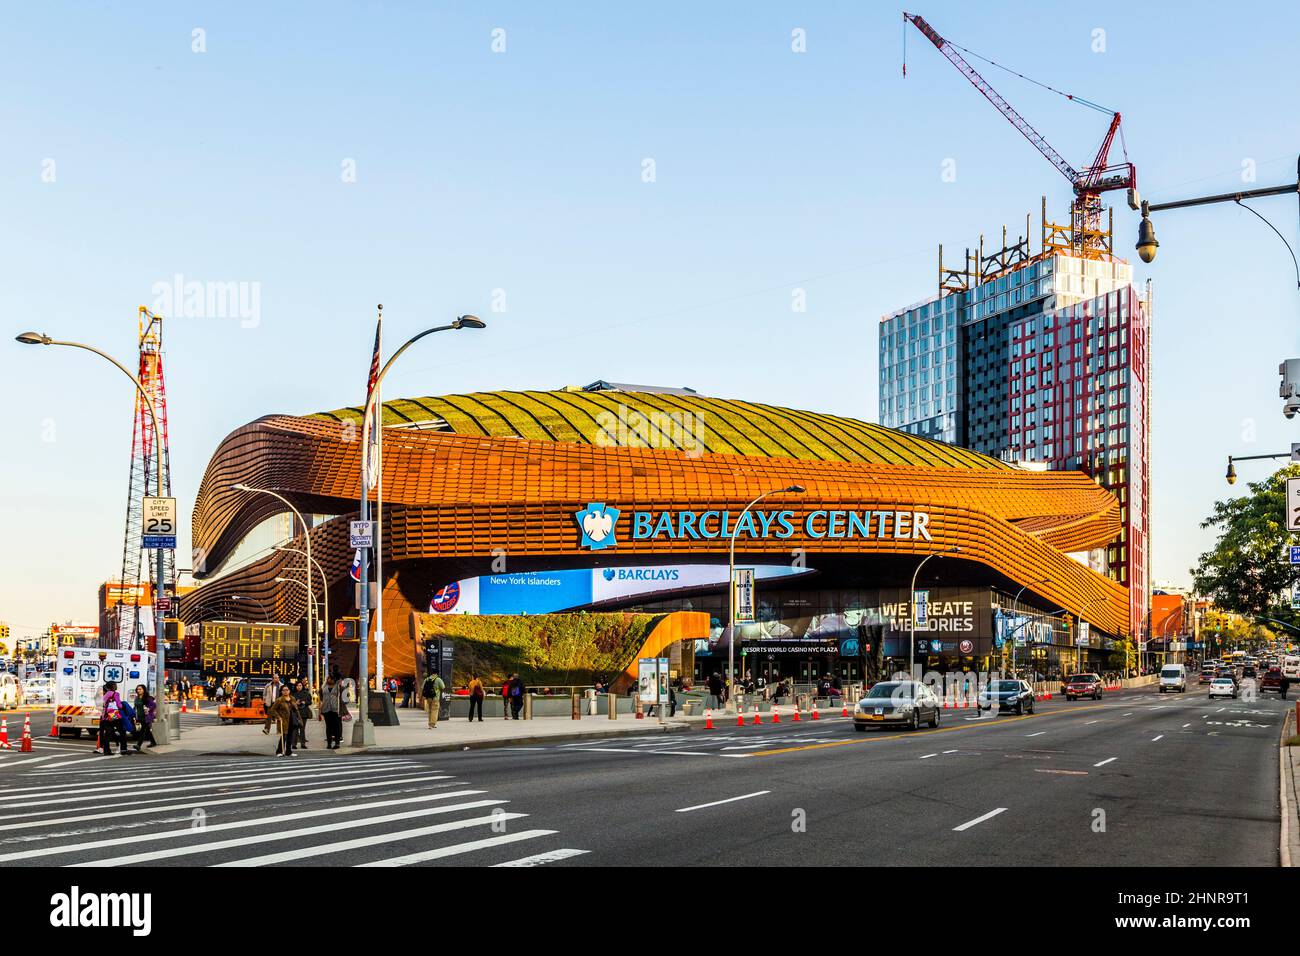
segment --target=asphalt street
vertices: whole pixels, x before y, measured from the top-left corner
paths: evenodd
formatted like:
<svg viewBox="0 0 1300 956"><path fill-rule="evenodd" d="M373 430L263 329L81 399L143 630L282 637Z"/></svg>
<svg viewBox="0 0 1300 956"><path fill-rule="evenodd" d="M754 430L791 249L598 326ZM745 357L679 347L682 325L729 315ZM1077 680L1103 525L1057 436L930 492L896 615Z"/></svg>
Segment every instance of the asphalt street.
<svg viewBox="0 0 1300 956"><path fill-rule="evenodd" d="M946 710L938 730L856 732L845 718L562 743L435 754L334 755L311 749L297 757L94 756L87 741L40 740L33 754L0 751L0 865L655 865L780 864L1268 866L1278 865L1277 747L1283 714L1295 702L1210 700L1195 683L1185 695L1137 691L1112 693L1100 702L1042 701L1033 716L977 716L973 710Z"/></svg>

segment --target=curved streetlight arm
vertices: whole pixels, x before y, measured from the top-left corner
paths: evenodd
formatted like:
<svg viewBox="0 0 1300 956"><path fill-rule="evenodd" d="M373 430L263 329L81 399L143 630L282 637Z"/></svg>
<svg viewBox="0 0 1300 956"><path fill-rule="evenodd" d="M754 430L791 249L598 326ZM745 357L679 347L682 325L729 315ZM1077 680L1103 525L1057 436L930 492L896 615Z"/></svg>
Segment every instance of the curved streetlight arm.
<svg viewBox="0 0 1300 956"><path fill-rule="evenodd" d="M302 526L307 558L310 565L312 560L311 553L311 526L307 523L299 509L286 497L273 489L255 487L242 483L238 483L232 486L234 490L268 495L277 499L293 512ZM314 597L311 586L311 577L309 572L307 581L308 599L306 614L309 648L314 645L316 635L313 623L313 609ZM307 670L308 680L314 692L319 690L319 674L315 655L311 655Z"/></svg>
<svg viewBox="0 0 1300 956"><path fill-rule="evenodd" d="M732 529L729 545L729 575L727 580L730 636L728 643L728 677L732 691L728 694L727 705L728 712L734 711L734 689L737 682L734 665L734 651L737 638L734 601L735 595L735 545L740 525L748 512L757 504L769 496L784 493L801 493L805 490L802 485L792 484L782 488L770 490L759 495L746 505Z"/></svg>
<svg viewBox="0 0 1300 956"><path fill-rule="evenodd" d="M275 550L302 555L316 568L320 575L322 587L324 618L324 648L322 652L319 642L317 646L317 653L321 655L316 670L318 681L323 680L322 671L328 676L329 659L329 632L330 626L329 603L329 589L328 580L321 564L307 552L299 549L283 546L275 546Z"/></svg>
<svg viewBox="0 0 1300 956"><path fill-rule="evenodd" d="M68 347L88 351L106 360L123 373L133 384L139 396L143 398L148 409L153 429L155 448L155 496L163 496L163 457L161 453L162 434L154 401L137 377L115 358L102 350L84 343L54 339L44 334L25 333L17 338L24 344L36 344ZM154 697L161 702L166 702L166 653L164 615L161 605L162 590L166 586L163 577L163 549L156 549L155 568L156 583L154 600L155 622L155 642L156 652ZM164 745L170 742L171 731L166 719L157 722L159 743Z"/></svg>

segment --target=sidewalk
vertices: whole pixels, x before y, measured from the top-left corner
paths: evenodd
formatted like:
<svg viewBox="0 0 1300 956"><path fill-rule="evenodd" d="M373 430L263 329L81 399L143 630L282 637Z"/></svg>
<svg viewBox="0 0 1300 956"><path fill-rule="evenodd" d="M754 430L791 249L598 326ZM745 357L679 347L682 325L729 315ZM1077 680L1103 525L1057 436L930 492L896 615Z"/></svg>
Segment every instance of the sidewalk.
<svg viewBox="0 0 1300 956"><path fill-rule="evenodd" d="M352 723L344 722L342 748L330 753L435 752L559 742L587 737L682 732L690 729L686 718L670 719L662 725L653 717L638 720L630 715L620 715L616 721L604 716L586 716L576 721L567 716L514 721L499 718L470 722L462 718L440 720L436 729L428 728L424 711L411 708L398 708L399 726L375 726L375 746L367 748L351 748ZM187 721L178 742L146 751L157 755L174 754L268 755L276 750L276 734L263 735L261 723L220 724L214 715L210 724ZM308 728L308 753L324 752L324 721L313 720Z"/></svg>
<svg viewBox="0 0 1300 956"><path fill-rule="evenodd" d="M1280 860L1283 867L1300 866L1300 747L1281 746L1279 755L1280 767L1280 810L1281 820L1280 843ZM1289 711L1283 723L1282 741L1297 733L1296 721L1298 706Z"/></svg>

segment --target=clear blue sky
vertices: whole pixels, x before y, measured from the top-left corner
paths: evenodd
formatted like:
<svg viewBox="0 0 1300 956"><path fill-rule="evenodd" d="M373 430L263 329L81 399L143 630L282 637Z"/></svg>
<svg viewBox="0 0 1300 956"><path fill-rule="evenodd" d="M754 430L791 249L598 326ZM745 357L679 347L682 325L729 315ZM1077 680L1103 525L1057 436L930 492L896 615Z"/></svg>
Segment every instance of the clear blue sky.
<svg viewBox="0 0 1300 956"><path fill-rule="evenodd" d="M187 542L189 511L206 462L223 435L266 412L311 412L361 401L377 302L384 302L388 341L464 311L483 314L491 328L423 343L391 373L387 397L610 380L692 386L700 391L876 419L878 317L933 293L937 242L956 250L1007 225L1017 234L1044 194L1062 215L1069 197L1066 183L914 29L908 39L909 79L900 78L903 26L898 5L878 3L360 3L49 3L9 6L0 45L0 210L0 300L9 334L33 327L133 358L136 308L171 278L258 283L261 316L251 329L234 318L174 318L166 338L174 478ZM1300 14L1294 4L1132 4L965 3L927 0L917 10L957 43L1120 111L1143 193L1154 199L1238 188L1243 159L1256 161L1260 184L1293 180L1300 137L1293 76ZM1286 449L1298 430L1278 413L1276 362L1299 353L1300 301L1284 246L1246 212L1227 206L1159 216L1160 259L1137 274L1156 280L1154 440L1156 577L1180 580L1208 540L1196 524L1222 494L1225 455ZM7 455L0 476L7 540L0 559L0 615L22 635L64 619L93 620L96 585L120 571L132 400L126 380L89 355L0 344ZM1106 120L990 68L990 80L1077 165L1092 153ZM1293 240L1296 202L1277 198L1258 205ZM1130 250L1137 221L1120 203L1117 244ZM807 53L791 52L792 29L806 29ZM791 311L792 289L806 288L807 313ZM492 53L493 29L505 29L506 53ZM206 53L191 52L194 28L205 30ZM941 181L943 160L956 160L956 182ZM656 161L656 182L641 181L645 158ZM343 183L344 161L355 160L356 183ZM505 290L506 312L493 312L494 289ZM1105 30L1105 53L1093 52L1095 29Z"/></svg>

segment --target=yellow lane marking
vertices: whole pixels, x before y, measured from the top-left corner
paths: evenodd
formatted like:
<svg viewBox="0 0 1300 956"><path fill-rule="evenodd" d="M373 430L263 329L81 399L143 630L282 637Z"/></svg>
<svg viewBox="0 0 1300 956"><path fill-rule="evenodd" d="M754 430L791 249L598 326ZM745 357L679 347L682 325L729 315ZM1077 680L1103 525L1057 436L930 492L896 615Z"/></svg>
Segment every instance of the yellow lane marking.
<svg viewBox="0 0 1300 956"><path fill-rule="evenodd" d="M1086 707L1004 718L999 720L973 722L975 726L958 726L925 730L903 734L877 735L840 741L803 745L752 752L750 756L755 757L768 756L803 751L870 743L887 740L907 738L916 738L943 733L991 728L1037 717L1049 717L1064 714L1077 714L1107 706L1103 704L1093 704Z"/></svg>

